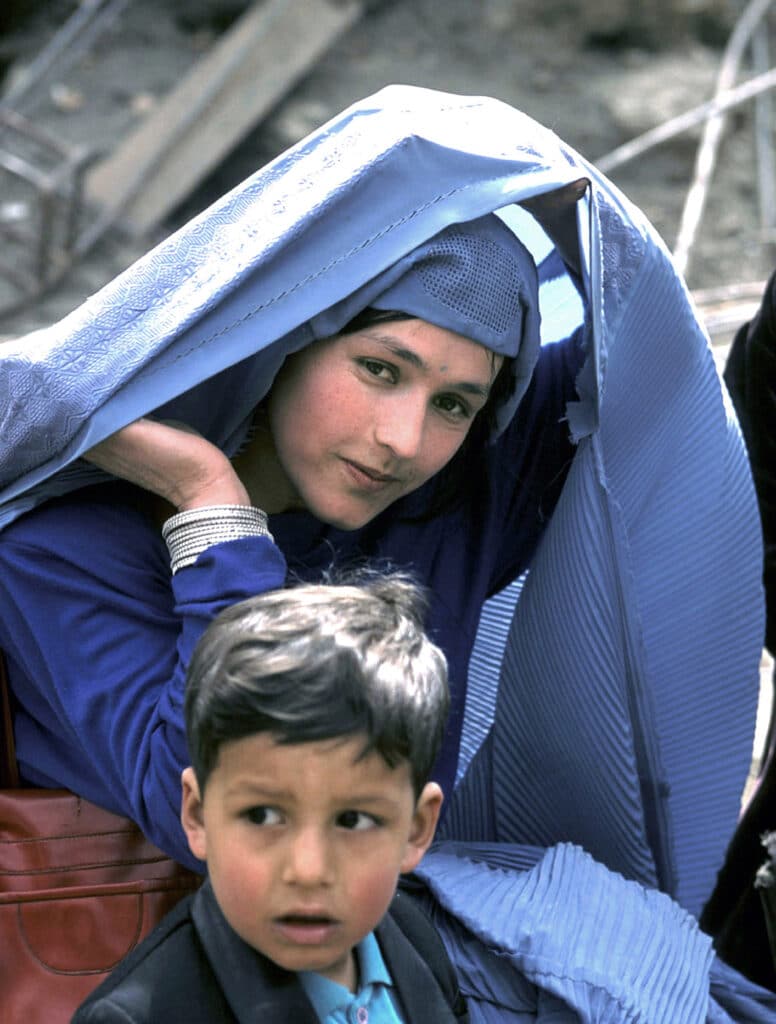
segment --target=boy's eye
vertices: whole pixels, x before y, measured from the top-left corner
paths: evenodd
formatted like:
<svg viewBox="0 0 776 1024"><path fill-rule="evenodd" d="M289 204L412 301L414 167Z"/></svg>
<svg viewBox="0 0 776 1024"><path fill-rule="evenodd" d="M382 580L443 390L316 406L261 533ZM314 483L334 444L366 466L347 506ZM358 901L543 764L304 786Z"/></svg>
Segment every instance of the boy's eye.
<svg viewBox="0 0 776 1024"><path fill-rule="evenodd" d="M364 812L353 810L348 810L341 813L336 820L339 827L350 830L364 830L376 827L379 821L373 816Z"/></svg>
<svg viewBox="0 0 776 1024"><path fill-rule="evenodd" d="M253 824L262 826L275 825L280 823L282 819L280 812L275 808L261 805L247 809L242 815Z"/></svg>

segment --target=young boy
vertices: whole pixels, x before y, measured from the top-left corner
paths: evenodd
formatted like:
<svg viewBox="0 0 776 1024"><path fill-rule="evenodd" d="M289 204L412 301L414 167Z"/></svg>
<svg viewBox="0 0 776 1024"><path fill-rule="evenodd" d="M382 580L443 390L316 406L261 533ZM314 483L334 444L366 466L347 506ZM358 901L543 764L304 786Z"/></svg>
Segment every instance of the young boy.
<svg viewBox="0 0 776 1024"><path fill-rule="evenodd" d="M182 821L192 852L207 863L208 878L199 891L179 905L82 1005L73 1023L168 1024L172 1021L329 1022L428 1024L469 1020L452 969L436 932L408 895L396 891L399 874L413 871L433 839L443 793L428 777L441 741L449 702L444 654L422 632L422 602L416 587L399 576L384 576L356 585L308 585L270 592L227 608L207 629L189 666L185 708L191 763L182 773Z"/></svg>

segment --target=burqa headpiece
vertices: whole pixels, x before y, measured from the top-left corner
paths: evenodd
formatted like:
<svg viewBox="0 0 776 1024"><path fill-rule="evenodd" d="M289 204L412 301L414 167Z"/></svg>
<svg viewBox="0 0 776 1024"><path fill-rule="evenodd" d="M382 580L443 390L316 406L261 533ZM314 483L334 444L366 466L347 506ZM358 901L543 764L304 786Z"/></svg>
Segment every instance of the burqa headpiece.
<svg viewBox="0 0 776 1024"><path fill-rule="evenodd" d="M467 337L498 354L511 357L514 386L508 399L496 411L497 434L508 424L527 387L537 359L539 348L538 274L532 256L510 228L494 213L474 220L451 225L423 243L345 299L313 318L308 325L316 340L337 334L359 313L367 307L406 313Z"/></svg>

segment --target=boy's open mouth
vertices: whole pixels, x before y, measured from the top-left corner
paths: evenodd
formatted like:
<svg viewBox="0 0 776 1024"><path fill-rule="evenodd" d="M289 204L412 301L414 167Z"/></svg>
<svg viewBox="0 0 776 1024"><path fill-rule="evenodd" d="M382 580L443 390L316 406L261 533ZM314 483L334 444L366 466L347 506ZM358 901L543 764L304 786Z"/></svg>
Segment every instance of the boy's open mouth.
<svg viewBox="0 0 776 1024"><path fill-rule="evenodd" d="M303 926L307 925L309 926L326 925L335 923L332 917L325 915L315 915L289 914L278 918L279 923Z"/></svg>
<svg viewBox="0 0 776 1024"><path fill-rule="evenodd" d="M276 918L274 923L286 940L303 945L312 945L324 942L332 937L339 924L337 920L328 915L322 914L308 914L292 913Z"/></svg>

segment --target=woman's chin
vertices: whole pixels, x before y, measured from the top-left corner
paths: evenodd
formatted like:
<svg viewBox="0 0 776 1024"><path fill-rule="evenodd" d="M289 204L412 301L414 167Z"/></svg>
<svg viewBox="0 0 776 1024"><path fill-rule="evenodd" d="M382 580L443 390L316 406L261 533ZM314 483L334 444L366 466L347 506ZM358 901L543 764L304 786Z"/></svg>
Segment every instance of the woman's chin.
<svg viewBox="0 0 776 1024"><path fill-rule="evenodd" d="M305 509L317 519L328 526L342 531L351 532L358 530L370 523L386 506L365 509L348 503L336 504L329 501L323 501L317 502L312 500L308 502L301 503L299 507Z"/></svg>
<svg viewBox="0 0 776 1024"><path fill-rule="evenodd" d="M355 517L344 515L324 514L315 515L322 522L328 526L344 532L353 532L360 529L365 526L374 519L377 513L369 516Z"/></svg>

